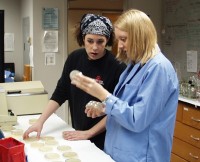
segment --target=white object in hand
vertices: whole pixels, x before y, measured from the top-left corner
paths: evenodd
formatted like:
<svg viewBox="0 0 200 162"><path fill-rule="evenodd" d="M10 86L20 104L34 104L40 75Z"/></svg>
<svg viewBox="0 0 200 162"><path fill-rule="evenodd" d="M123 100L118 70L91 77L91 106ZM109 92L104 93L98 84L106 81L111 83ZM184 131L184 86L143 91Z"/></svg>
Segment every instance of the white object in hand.
<svg viewBox="0 0 200 162"><path fill-rule="evenodd" d="M86 112L88 117L99 117L105 115L105 104L101 102L95 101L90 101L90 102L86 104ZM89 109L91 112L92 111L93 116L92 114L91 116L91 113L88 114Z"/></svg>
<svg viewBox="0 0 200 162"><path fill-rule="evenodd" d="M82 73L78 70L72 70L70 73L70 79L73 80L74 76L79 74Z"/></svg>
<svg viewBox="0 0 200 162"><path fill-rule="evenodd" d="M90 108L88 107L97 108L104 108L105 106L102 102L92 101L91 101L87 103L86 107L87 107Z"/></svg>

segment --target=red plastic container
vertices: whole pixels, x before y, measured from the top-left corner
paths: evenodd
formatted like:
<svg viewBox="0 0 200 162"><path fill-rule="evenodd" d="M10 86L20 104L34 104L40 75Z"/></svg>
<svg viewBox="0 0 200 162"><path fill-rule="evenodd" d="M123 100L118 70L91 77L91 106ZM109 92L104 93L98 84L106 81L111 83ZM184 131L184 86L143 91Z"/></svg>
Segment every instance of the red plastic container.
<svg viewBox="0 0 200 162"><path fill-rule="evenodd" d="M0 140L0 162L26 162L25 154L24 149L24 143L21 142L11 137L9 138L5 138Z"/></svg>

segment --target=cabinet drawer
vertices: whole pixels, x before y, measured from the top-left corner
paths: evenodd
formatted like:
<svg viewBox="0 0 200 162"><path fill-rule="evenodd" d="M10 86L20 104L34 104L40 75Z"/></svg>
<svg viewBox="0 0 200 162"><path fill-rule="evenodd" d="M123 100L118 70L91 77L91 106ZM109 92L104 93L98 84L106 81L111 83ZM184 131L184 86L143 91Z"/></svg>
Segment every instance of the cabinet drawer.
<svg viewBox="0 0 200 162"><path fill-rule="evenodd" d="M176 155L172 153L171 154L171 161L169 162L187 162L187 161Z"/></svg>
<svg viewBox="0 0 200 162"><path fill-rule="evenodd" d="M174 136L182 140L183 141L187 142L199 148L200 148L200 130L194 128L186 125L177 121L176 122L174 134Z"/></svg>
<svg viewBox="0 0 200 162"><path fill-rule="evenodd" d="M183 115L182 122L186 124L195 128L200 129L200 109L196 109L186 106L184 106L183 109Z"/></svg>
<svg viewBox="0 0 200 162"><path fill-rule="evenodd" d="M198 148L191 145L183 141L178 139L175 137L174 136L173 143L172 152L177 155L188 161L193 162L200 162L200 149L198 149Z"/></svg>

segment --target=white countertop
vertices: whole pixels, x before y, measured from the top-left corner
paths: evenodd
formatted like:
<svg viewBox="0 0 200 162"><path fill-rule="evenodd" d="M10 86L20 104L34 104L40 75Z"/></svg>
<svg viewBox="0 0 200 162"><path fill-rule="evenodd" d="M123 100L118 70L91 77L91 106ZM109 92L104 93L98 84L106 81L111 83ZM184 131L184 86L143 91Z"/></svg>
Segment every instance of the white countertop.
<svg viewBox="0 0 200 162"><path fill-rule="evenodd" d="M78 154L78 158L83 162L114 162L109 155L106 154L92 143L88 140L74 141L68 141L63 139L62 136L62 132L65 130L73 130L70 126L65 123L61 118L54 114L45 122L41 136L53 136L59 143L59 144L55 146L53 146L53 150L51 152L57 153L61 156L57 159L53 160L54 161L58 161L65 162L66 157L65 159L62 155L62 152L58 151L57 148L58 145L63 145L71 146L73 152L75 152ZM30 146L30 143L26 142L21 137L17 139L25 144L25 151L28 157L28 162L37 162L35 161L44 162L52 162L52 160L48 160L44 157L45 153L40 151L38 148L34 148ZM30 126L29 121L29 119L37 118L40 116L36 115L30 115L28 116L18 116L18 124L14 127L19 128L24 130L24 131ZM10 136L9 135L9 132L4 132L6 137ZM37 133L33 133L29 136L35 136L36 134Z"/></svg>
<svg viewBox="0 0 200 162"><path fill-rule="evenodd" d="M200 107L200 103L197 99L193 99L181 96L179 96L179 101L185 102L193 105L196 107Z"/></svg>

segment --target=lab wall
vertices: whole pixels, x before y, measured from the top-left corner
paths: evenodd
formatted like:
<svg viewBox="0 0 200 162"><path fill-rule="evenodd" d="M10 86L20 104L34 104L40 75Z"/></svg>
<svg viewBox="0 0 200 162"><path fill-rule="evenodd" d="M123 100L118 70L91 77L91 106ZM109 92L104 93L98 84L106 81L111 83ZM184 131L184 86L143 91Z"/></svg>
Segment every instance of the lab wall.
<svg viewBox="0 0 200 162"><path fill-rule="evenodd" d="M165 53L173 63L177 71L180 81L188 81L188 77L194 75L200 74L200 20L200 0L178 0L180 1L174 0L164 0L164 25L162 37L163 37L163 45Z"/></svg>
<svg viewBox="0 0 200 162"><path fill-rule="evenodd" d="M22 81L22 77L24 72L24 53L23 30L23 19L28 17L30 22L30 45L32 49L33 56L32 61L32 80L40 80L44 86L45 89L48 93L49 98L50 98L56 86L58 80L62 72L63 65L65 60L67 56L67 29L66 25L67 23L67 1L63 0L17 0L0 0L0 9L5 10L5 33L14 33L14 50L12 51L5 52L5 62L15 62L15 72L16 74L15 81ZM59 21L58 36L58 52L55 53L55 65L51 66L45 66L45 54L42 50L42 44L43 36L45 31L42 26L42 8L58 8L59 12L59 16L58 21ZM68 116L67 111L68 104L66 103L56 112L59 116L65 120L67 120L66 117Z"/></svg>
<svg viewBox="0 0 200 162"><path fill-rule="evenodd" d="M67 56L67 26L67 1L63 0L32 0L33 6L32 10L33 10L32 32L33 34L32 38L33 42L33 65L34 63L33 70L33 80L40 80L43 84L48 93L50 98L56 86L57 82L61 75L63 67L63 65ZM58 31L58 50L55 54L55 64L53 65L45 65L45 53L42 48L44 36L45 31L49 31L50 30L45 30L42 25L42 12L43 8L58 8L58 29L54 31ZM63 104L61 108L59 108L56 112L62 119L67 120L68 113L67 108L68 106L66 101L66 104Z"/></svg>

